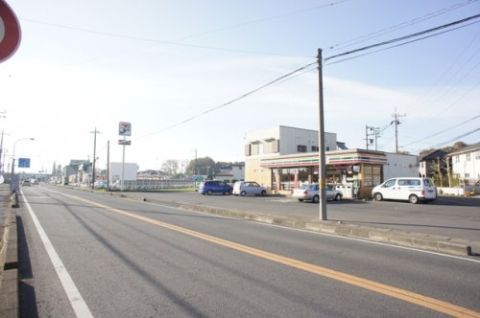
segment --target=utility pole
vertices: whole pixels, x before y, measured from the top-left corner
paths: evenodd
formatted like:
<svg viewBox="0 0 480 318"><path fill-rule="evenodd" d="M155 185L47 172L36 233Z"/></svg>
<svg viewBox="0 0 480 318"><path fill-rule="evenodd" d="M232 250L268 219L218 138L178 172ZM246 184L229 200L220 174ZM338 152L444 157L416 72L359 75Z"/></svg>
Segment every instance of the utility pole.
<svg viewBox="0 0 480 318"><path fill-rule="evenodd" d="M94 131L89 133L93 133L94 135L94 141L93 156L92 175L92 183L91 185L93 191L94 189L96 177L96 170L95 172L96 166L96 139L97 133L101 133L95 127Z"/></svg>
<svg viewBox="0 0 480 318"><path fill-rule="evenodd" d="M107 144L107 169L106 167L107 173L107 183L106 185L107 191L110 191L110 142L108 139Z"/></svg>
<svg viewBox="0 0 480 318"><path fill-rule="evenodd" d="M367 151L369 148L369 144L372 143L373 143L373 139L370 139L370 136L374 136L375 140L375 149L377 152L378 146L378 139L380 136L380 128L366 125L365 128L365 132L366 136L365 141L366 139L366 147Z"/></svg>
<svg viewBox="0 0 480 318"><path fill-rule="evenodd" d="M4 130L2 130L0 145L0 175L2 174L3 170L3 163L2 158L3 146L4 134Z"/></svg>
<svg viewBox="0 0 480 318"><path fill-rule="evenodd" d="M367 124L365 127L365 136L366 146L366 150L370 149L369 148L369 137L368 130L369 126Z"/></svg>
<svg viewBox="0 0 480 318"><path fill-rule="evenodd" d="M399 152L398 141L398 126L401 122L399 120L400 117L406 117L406 113L401 115L397 113L397 109L395 107L395 112L392 116L394 117L394 121L390 122L393 123L395 126L395 152L397 153Z"/></svg>
<svg viewBox="0 0 480 318"><path fill-rule="evenodd" d="M319 130L318 134L319 142L319 169L318 173L319 191L320 196L319 207L319 216L322 221L326 221L327 219L326 195L325 186L326 171L325 162L325 149L324 126L324 108L323 85L323 65L322 50L318 49L317 61L318 65L319 89Z"/></svg>
<svg viewBox="0 0 480 318"><path fill-rule="evenodd" d="M195 149L195 157L194 170L194 174L196 177L197 173L197 158L198 160L197 155L197 149Z"/></svg>

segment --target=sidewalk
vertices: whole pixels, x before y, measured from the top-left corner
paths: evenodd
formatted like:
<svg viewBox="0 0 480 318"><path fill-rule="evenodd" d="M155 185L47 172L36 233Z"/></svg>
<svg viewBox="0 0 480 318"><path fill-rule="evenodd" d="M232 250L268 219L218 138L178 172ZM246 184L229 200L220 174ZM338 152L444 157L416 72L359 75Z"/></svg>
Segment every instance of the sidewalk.
<svg viewBox="0 0 480 318"><path fill-rule="evenodd" d="M18 296L18 260L17 233L16 218L15 213L11 208L9 184L0 184L0 317L18 317L18 307L19 303Z"/></svg>

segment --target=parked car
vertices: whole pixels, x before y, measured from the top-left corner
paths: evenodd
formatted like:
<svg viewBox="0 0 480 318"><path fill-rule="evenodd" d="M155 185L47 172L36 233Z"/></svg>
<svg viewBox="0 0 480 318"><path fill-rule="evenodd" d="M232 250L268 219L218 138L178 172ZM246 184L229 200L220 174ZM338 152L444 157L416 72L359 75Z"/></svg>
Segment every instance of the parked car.
<svg viewBox="0 0 480 318"><path fill-rule="evenodd" d="M310 185L305 185L301 187L293 189L292 197L297 199L301 202L306 201L310 201L314 203L318 203L320 198L319 191L319 184L308 184ZM338 190L336 190L334 186L327 185L325 189L326 197L327 200L335 200L337 201L343 199L343 193Z"/></svg>
<svg viewBox="0 0 480 318"><path fill-rule="evenodd" d="M421 201L434 201L437 197L437 190L432 181L428 178L408 177L402 177L398 178L387 179L385 182L377 186L372 189L372 196L376 201L387 200L393 200L408 201L413 204L416 204Z"/></svg>
<svg viewBox="0 0 480 318"><path fill-rule="evenodd" d="M94 183L94 188L97 189L106 189L107 187L107 182L104 180L99 180Z"/></svg>
<svg viewBox="0 0 480 318"><path fill-rule="evenodd" d="M200 185L197 191L203 195L207 194L210 195L214 193L231 194L232 192L232 186L222 181L211 180L209 181L205 181L200 183Z"/></svg>
<svg viewBox="0 0 480 318"><path fill-rule="evenodd" d="M23 180L21 184L23 185L21 186L31 186L31 181L28 179L24 179L26 180Z"/></svg>
<svg viewBox="0 0 480 318"><path fill-rule="evenodd" d="M238 195L242 196L251 195L259 195L264 196L268 193L267 192L266 188L260 185L256 182L246 181L236 181L233 187L233 194L238 196Z"/></svg>

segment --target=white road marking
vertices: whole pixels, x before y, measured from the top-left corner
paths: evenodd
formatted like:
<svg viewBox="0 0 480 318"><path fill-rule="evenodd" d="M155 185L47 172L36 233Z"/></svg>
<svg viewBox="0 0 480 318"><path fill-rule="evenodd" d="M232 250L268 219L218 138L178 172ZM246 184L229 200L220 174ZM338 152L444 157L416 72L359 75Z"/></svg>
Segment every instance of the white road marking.
<svg viewBox="0 0 480 318"><path fill-rule="evenodd" d="M63 287L69 301L76 316L76 317L87 318L93 317L86 303L77 288L74 282L52 244L25 196L22 190L21 191L22 197L32 219L37 231L50 259Z"/></svg>

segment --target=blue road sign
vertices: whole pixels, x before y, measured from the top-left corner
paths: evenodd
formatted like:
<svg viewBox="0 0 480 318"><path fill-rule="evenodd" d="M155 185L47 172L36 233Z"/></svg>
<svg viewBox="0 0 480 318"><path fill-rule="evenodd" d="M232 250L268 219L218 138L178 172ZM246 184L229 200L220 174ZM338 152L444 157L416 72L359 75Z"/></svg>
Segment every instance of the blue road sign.
<svg viewBox="0 0 480 318"><path fill-rule="evenodd" d="M18 167L21 168L30 168L30 158L19 158L18 163Z"/></svg>

